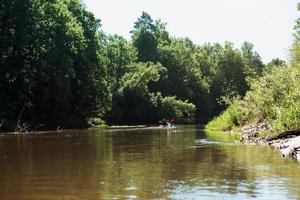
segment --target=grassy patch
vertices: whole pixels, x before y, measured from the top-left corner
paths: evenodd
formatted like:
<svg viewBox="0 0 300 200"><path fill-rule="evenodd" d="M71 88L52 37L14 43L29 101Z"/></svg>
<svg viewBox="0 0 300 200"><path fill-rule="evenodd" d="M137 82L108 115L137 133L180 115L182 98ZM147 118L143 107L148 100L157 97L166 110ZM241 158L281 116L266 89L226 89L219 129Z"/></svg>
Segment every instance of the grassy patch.
<svg viewBox="0 0 300 200"><path fill-rule="evenodd" d="M207 124L205 128L208 130L213 130L226 131L230 131L235 129L238 125L236 114L232 108L230 107L226 110L220 115L216 117L211 121Z"/></svg>

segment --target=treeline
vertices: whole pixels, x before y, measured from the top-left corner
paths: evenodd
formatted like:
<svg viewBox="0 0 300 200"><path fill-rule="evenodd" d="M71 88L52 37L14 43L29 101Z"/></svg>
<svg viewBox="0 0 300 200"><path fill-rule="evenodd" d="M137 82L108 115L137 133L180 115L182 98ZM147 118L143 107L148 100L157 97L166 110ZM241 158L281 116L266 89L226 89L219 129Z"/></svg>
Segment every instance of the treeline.
<svg viewBox="0 0 300 200"><path fill-rule="evenodd" d="M171 37L166 29L166 24L159 20L154 21L145 11L134 23L130 42L118 35L106 35L101 30L100 20L96 19L92 13L88 11L80 0L13 0L0 2L0 12L0 130L16 130L60 128L72 128L85 127L90 119L100 118L111 124L126 124L157 123L160 119L172 116L179 122L206 122L224 110L228 106L221 101L238 95L243 97L249 88L249 80L262 75L265 67L259 55L254 51L251 43L245 42L240 49L235 48L232 43L197 45L187 38L177 38Z"/></svg>
<svg viewBox="0 0 300 200"><path fill-rule="evenodd" d="M250 89L244 97L237 96L228 101L228 108L219 116L213 119L206 127L207 129L228 131L232 130L236 130L246 126L249 127L262 127L257 136L263 138L275 136L285 131L292 130L299 130L300 126L300 59L300 20L298 19L295 26L294 41L291 50L291 62L289 64L277 59L267 65L263 72L263 76L251 80Z"/></svg>

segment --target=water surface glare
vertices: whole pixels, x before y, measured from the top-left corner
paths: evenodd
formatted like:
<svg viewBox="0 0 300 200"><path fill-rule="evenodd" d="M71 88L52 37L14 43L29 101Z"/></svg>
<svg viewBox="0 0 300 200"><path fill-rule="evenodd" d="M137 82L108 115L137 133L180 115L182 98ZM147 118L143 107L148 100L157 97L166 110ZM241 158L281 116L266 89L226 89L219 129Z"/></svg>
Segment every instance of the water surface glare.
<svg viewBox="0 0 300 200"><path fill-rule="evenodd" d="M230 138L216 133L206 133L193 126L181 126L176 130L171 131L155 129L78 130L26 135L0 135L0 200L55 200L62 199L71 200L122 199L260 199L300 199L300 165L295 161L281 158L276 151L268 147L248 145L241 145Z"/></svg>

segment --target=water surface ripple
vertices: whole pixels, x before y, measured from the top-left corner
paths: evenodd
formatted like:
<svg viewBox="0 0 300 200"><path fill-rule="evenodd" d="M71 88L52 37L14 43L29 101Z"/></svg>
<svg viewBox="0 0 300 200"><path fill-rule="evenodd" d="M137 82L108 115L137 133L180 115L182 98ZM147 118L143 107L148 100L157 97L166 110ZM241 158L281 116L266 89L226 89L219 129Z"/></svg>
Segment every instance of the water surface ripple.
<svg viewBox="0 0 300 200"><path fill-rule="evenodd" d="M276 151L268 147L238 144L231 138L215 133L206 133L193 126L179 126L177 130L168 131L163 129L141 129L129 130L125 129L107 130L83 130L67 131L30 135L8 135L0 136L0 199L7 200L37 200L44 199L51 200L64 199L71 200L84 199L89 200L100 199L238 199L300 199L300 168L298 163L292 160L282 159Z"/></svg>

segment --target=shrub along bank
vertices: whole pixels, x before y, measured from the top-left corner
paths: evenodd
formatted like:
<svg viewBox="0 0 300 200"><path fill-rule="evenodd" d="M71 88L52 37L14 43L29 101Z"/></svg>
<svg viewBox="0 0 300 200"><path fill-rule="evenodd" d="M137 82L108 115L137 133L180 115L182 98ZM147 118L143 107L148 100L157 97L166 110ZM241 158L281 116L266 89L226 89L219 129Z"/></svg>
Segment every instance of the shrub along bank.
<svg viewBox="0 0 300 200"><path fill-rule="evenodd" d="M251 82L251 88L242 99L237 97L224 112L206 125L207 129L227 131L234 130L247 126L255 124L265 124L269 128L258 131L258 136L263 138L268 137L273 137L285 131L289 130L298 129L300 125L300 71L299 67L288 67L284 66L280 67L269 67L264 73L264 76Z"/></svg>

